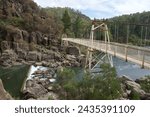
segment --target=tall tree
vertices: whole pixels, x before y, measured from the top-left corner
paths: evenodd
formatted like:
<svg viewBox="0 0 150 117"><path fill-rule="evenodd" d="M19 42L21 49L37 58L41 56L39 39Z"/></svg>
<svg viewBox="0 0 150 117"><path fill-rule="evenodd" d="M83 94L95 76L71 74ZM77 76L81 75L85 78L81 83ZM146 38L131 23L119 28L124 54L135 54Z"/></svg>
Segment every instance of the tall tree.
<svg viewBox="0 0 150 117"><path fill-rule="evenodd" d="M82 24L81 18L78 16L75 21L74 24L73 30L74 30L75 37L78 38L81 36L81 32Z"/></svg>
<svg viewBox="0 0 150 117"><path fill-rule="evenodd" d="M67 29L70 30L71 28L71 19L69 14L67 10L65 10L65 11L62 18L63 23L64 27L64 33L67 33Z"/></svg>

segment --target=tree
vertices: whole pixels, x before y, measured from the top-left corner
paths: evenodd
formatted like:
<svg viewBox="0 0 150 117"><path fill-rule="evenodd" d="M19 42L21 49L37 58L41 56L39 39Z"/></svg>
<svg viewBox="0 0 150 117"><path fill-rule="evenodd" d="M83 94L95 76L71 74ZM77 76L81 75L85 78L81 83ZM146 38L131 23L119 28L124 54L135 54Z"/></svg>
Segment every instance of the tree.
<svg viewBox="0 0 150 117"><path fill-rule="evenodd" d="M81 35L82 22L80 17L78 15L74 23L73 30L76 38L79 38Z"/></svg>
<svg viewBox="0 0 150 117"><path fill-rule="evenodd" d="M89 100L94 99L92 100L99 99L119 99L122 93L121 88L120 82L118 78L117 77L115 69L110 67L110 65L106 64L102 65L101 66L101 70L100 75L96 76L92 76L92 74L88 72L89 73L84 74L81 80L77 80L75 77L75 72L74 72L70 69L64 69L63 71L59 72L58 73L58 82L61 87L58 91L61 98L64 99L80 99Z"/></svg>
<svg viewBox="0 0 150 117"><path fill-rule="evenodd" d="M64 33L66 33L67 29L70 30L71 28L71 19L69 14L67 10L65 10L65 11L62 18L63 23L64 27Z"/></svg>

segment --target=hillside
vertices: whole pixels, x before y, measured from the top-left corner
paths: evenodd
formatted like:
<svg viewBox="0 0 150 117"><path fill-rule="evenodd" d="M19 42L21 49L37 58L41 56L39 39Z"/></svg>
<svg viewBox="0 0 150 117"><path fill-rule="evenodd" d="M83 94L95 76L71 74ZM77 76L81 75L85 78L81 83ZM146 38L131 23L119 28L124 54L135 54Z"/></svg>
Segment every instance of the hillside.
<svg viewBox="0 0 150 117"><path fill-rule="evenodd" d="M63 23L62 19L65 12L66 11L67 11L70 18L70 28L68 32L64 32L70 37L84 37L89 36L89 32L91 24L91 19L87 16L81 13L80 11L69 8L65 7L67 8L54 7L54 8L53 8L48 7L43 9L49 16L53 16L56 20L57 21L56 23L61 27L63 27ZM77 33L79 34L76 34Z"/></svg>
<svg viewBox="0 0 150 117"><path fill-rule="evenodd" d="M57 32L56 27L58 27L57 24L54 23L54 19L52 17L48 17L46 13L38 7L36 3L35 3L31 0L24 0L26 1L18 0L0 0L0 26L12 25L13 26L17 27L21 29L27 30L29 32L36 31L40 31L44 33L50 33L50 32L55 34Z"/></svg>
<svg viewBox="0 0 150 117"><path fill-rule="evenodd" d="M128 27L129 38L128 43L134 44L137 45L150 45L150 40L149 42L150 36L150 12L145 12L141 13L136 13L128 15L124 15L115 17L108 19L108 23L111 28L111 34L113 34L115 39L114 41L117 41L126 43L127 39L126 41L127 33L127 29Z"/></svg>

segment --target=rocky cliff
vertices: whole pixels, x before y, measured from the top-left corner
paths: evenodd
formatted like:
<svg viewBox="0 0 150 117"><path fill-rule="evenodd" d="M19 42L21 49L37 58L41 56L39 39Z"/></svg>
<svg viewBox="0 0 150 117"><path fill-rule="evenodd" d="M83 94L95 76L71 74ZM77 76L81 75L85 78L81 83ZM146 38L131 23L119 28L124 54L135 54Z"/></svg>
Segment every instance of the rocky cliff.
<svg viewBox="0 0 150 117"><path fill-rule="evenodd" d="M53 16L47 15L45 11L42 10L42 8L38 7L36 3L35 3L31 0L0 0L0 65L6 66L10 66L11 65L29 62L31 63L45 61L49 62L49 61L65 62L61 64L68 64L67 61L68 60L64 61L65 57L61 52L63 49L60 45L61 40L60 42L61 29L58 24L55 24L55 19Z"/></svg>

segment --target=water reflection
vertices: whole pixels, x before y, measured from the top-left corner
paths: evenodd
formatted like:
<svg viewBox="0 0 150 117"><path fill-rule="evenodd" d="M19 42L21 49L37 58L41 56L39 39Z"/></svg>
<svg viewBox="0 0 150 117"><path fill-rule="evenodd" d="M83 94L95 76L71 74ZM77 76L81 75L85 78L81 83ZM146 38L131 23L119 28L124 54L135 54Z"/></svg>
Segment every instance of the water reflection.
<svg viewBox="0 0 150 117"><path fill-rule="evenodd" d="M20 97L20 94L22 93L20 93L22 86L24 82L27 77L28 69L29 71L29 66L25 65L20 65L22 66L16 66L9 68L4 68L0 67L0 78L2 79L4 87L12 96L16 98Z"/></svg>

